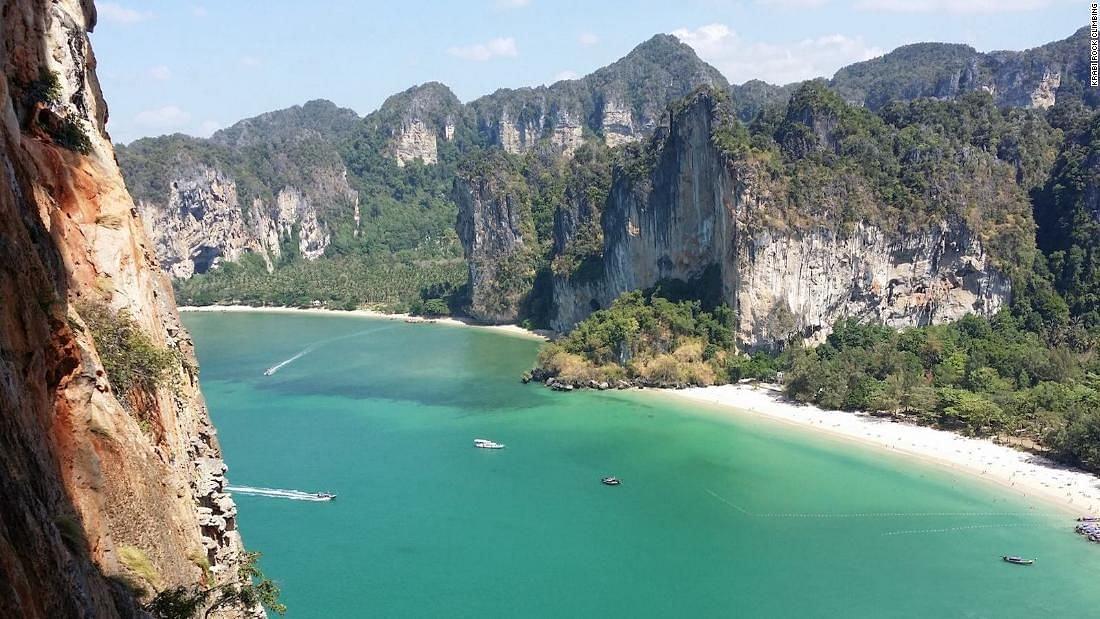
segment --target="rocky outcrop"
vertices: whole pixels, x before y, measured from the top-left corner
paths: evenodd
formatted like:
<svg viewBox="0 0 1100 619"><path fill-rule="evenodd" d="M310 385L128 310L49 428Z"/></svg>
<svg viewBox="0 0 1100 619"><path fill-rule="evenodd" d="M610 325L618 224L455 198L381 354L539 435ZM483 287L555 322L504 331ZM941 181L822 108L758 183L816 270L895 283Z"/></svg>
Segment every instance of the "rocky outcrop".
<svg viewBox="0 0 1100 619"><path fill-rule="evenodd" d="M358 194L348 184L346 170L320 167L305 172L311 176L302 187L284 185L276 190L273 198L254 197L243 209L237 182L230 171L189 162L181 166L169 182L167 195L162 199L142 199L137 202L149 237L153 240L158 258L172 277L186 279L215 268L224 261L235 261L248 252L262 256L269 269L281 256L285 242L294 243L300 255L310 261L322 256L331 241L332 233L322 214L327 210L358 216Z"/></svg>
<svg viewBox="0 0 1100 619"><path fill-rule="evenodd" d="M413 119L402 124L394 139L394 156L398 165L402 167L411 160L418 159L427 164L435 164L438 160L438 137L421 119Z"/></svg>
<svg viewBox="0 0 1100 619"><path fill-rule="evenodd" d="M816 341L828 333L831 324L841 317L855 317L897 328L951 322L971 312L989 317L1007 304L1011 290L1007 277L992 265L976 235L960 222L935 222L918 234L902 235L888 234L878 227L861 225L854 231L841 234L822 230L799 235L758 233L738 247L736 287L732 292L738 309L738 335L743 345L752 348L767 346L796 334Z"/></svg>
<svg viewBox="0 0 1100 619"><path fill-rule="evenodd" d="M570 275L555 277L553 288L554 308L552 328L566 331L597 308L606 307L623 292L648 288L664 280L693 281L716 274L707 284L719 291L718 299L735 309L740 347L748 349L767 347L792 337L822 338L838 318L856 317L897 327L949 322L967 313L992 314L1007 303L1010 293L1008 279L991 261L974 231L957 218L931 222L921 230L904 232L865 221L848 230L822 222L802 228L768 225L763 215L782 202L767 174L751 161L730 159L713 145L715 100L700 94L676 118L667 135L658 136L653 168L641 177L620 170L602 214L604 244L601 270L585 277ZM818 119L807 119L811 126L828 125Z"/></svg>
<svg viewBox="0 0 1100 619"><path fill-rule="evenodd" d="M1061 82L1061 73L1057 72L1051 73L1049 70L1044 74L1042 79L1031 94L1030 101L1030 106L1034 108L1046 109L1052 107L1056 101L1056 94Z"/></svg>
<svg viewBox="0 0 1100 619"><path fill-rule="evenodd" d="M246 252L264 252L263 247L253 229L248 226L240 206L235 182L220 171L204 167L199 167L192 172L178 175L171 183L167 199L163 206L147 201L138 201L138 207L143 217L147 236L153 241L156 253L164 268L172 277L186 279L197 273L203 273L217 266L223 260L235 261Z"/></svg>
<svg viewBox="0 0 1100 619"><path fill-rule="evenodd" d="M625 143L637 140L644 136L636 131L632 112L623 102L613 101L605 101L601 113L600 124L604 133L604 138L608 146L615 147Z"/></svg>
<svg viewBox="0 0 1100 619"><path fill-rule="evenodd" d="M388 98L378 110L367 117L365 122L373 131L387 135L385 150L401 168L414 159L430 165L437 163L440 144L454 140L456 127L465 123L465 114L462 104L449 88L439 82L429 82L411 88Z"/></svg>
<svg viewBox="0 0 1100 619"><path fill-rule="evenodd" d="M107 114L95 74L95 60L86 35L96 20L91 0L57 0L49 3L14 0L4 3L0 47L0 299L0 509L0 616L34 618L135 616L139 594L126 581L148 593L174 586L211 586L235 580L242 550L232 498L225 492L225 466L199 389L190 338L180 323L168 281L160 269L119 170L104 126ZM128 314L155 345L170 350L179 361L169 369L171 385L144 394L140 416L123 405L109 380L86 318L90 303ZM219 616L245 616L259 611L236 610Z"/></svg>

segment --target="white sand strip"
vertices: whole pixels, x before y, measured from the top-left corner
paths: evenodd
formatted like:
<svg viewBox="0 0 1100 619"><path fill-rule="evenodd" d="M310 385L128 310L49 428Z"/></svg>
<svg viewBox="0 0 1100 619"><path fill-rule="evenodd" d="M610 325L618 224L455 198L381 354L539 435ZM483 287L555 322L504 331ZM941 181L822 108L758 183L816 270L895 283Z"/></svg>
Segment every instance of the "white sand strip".
<svg viewBox="0 0 1100 619"><path fill-rule="evenodd" d="M470 327L491 330L505 334L531 339L548 340L549 332L531 331L514 324L484 325L452 317L428 318L401 313L386 313L367 309L351 310L337 310L322 308L260 307L238 305L211 305L209 306L181 306L177 309L181 312L246 312L323 314L337 316L353 316L400 321L411 323L426 323L450 326Z"/></svg>
<svg viewBox="0 0 1100 619"><path fill-rule="evenodd" d="M936 463L1002 485L1023 498L1044 501L1076 516L1100 513L1100 478L1089 473L1059 465L1045 458L996 444L989 440L966 437L947 431L892 421L862 413L823 410L809 405L802 405L785 400L776 385L754 386L745 384L671 390L660 390L663 394L718 406L732 412L748 413L823 431L836 436L851 439Z"/></svg>

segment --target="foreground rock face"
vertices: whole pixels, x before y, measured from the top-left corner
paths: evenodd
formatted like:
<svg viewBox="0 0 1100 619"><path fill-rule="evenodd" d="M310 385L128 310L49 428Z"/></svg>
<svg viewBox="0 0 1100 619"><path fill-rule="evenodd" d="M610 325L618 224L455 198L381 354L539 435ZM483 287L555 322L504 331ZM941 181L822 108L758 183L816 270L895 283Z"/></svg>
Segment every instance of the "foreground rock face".
<svg viewBox="0 0 1100 619"><path fill-rule="evenodd" d="M134 616L137 601L123 579L151 592L174 586L211 586L235 580L242 549L233 501L225 491L225 466L198 385L191 340L180 323L168 281L159 268L120 173L104 126L107 114L94 71L95 61L86 33L96 22L92 0L5 1L0 44L0 329L0 575L0 616L36 618ZM128 313L156 345L175 351L181 362L170 370L173 386L147 394L142 423L117 400L80 308L91 301ZM87 135L86 155L58 145L62 121ZM33 85L50 71L57 76L56 94L35 96ZM246 616L257 611L232 611L221 616Z"/></svg>
<svg viewBox="0 0 1100 619"><path fill-rule="evenodd" d="M596 309L606 307L623 292L648 288L666 279L693 280L716 271L721 300L736 310L739 345L748 349L768 347L796 335L814 340L823 337L839 317L858 317L897 327L942 323L955 320L967 313L990 315L1009 302L1010 288L1007 277L993 266L977 236L962 221L932 221L920 232L904 234L863 223L848 231L821 225L799 230L761 224L761 215L774 207L767 176L750 162L730 162L712 145L713 100L700 95L674 121L647 178L618 176L601 218L605 243L601 271L587 278L556 277L553 286L554 309L552 328L566 331Z"/></svg>

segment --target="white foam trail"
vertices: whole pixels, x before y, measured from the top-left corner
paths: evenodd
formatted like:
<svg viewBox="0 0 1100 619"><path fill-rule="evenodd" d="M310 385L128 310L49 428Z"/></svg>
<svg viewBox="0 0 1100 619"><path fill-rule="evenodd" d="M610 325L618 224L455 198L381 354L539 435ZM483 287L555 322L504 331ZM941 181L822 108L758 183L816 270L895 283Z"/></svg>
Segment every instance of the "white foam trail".
<svg viewBox="0 0 1100 619"><path fill-rule="evenodd" d="M330 499L318 497L316 494L295 490L276 489L266 488L258 488L246 486L228 486L227 489L231 492L247 495L270 497L271 498L282 498L291 500L308 501L326 501Z"/></svg>
<svg viewBox="0 0 1100 619"><path fill-rule="evenodd" d="M267 369L264 374L269 376L274 374L283 367L302 357L312 351L313 347L310 347L303 350L291 357Z"/></svg>
<svg viewBox="0 0 1100 619"><path fill-rule="evenodd" d="M269 376L273 375L281 368L299 359L319 347L329 343L345 339L349 339L370 333L389 329L394 327L390 326L365 330L350 334L317 341L291 357L265 370L264 375Z"/></svg>

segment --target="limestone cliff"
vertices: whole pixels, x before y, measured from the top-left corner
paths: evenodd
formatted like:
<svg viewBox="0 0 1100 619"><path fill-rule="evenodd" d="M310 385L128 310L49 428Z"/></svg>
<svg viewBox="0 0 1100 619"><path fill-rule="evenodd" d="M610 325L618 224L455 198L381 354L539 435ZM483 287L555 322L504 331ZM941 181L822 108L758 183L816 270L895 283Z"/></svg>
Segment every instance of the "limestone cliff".
<svg viewBox="0 0 1100 619"><path fill-rule="evenodd" d="M470 286L470 301L467 310L474 319L492 323L511 322L517 319L522 301L534 279L534 233L529 195L525 180L507 157L499 155L489 158L478 171L464 170L459 173L454 184L454 198L458 206L456 228L467 258Z"/></svg>
<svg viewBox="0 0 1100 619"><path fill-rule="evenodd" d="M91 0L4 1L0 46L0 299L0 551L0 616L33 618L133 616L136 612L134 586L151 592L178 585L215 585L235 578L242 550L233 501L225 490L225 466L198 385L191 342L178 317L167 278L161 272L119 170L105 128L107 113L95 74L95 60L86 34L96 23ZM94 307L129 315L151 342L178 360L167 369L171 384L142 393L140 415L123 405L106 372L83 308Z"/></svg>
<svg viewBox="0 0 1100 619"><path fill-rule="evenodd" d="M704 93L693 98L674 118L672 126L654 139L650 168L640 171L619 169L602 213L603 249L597 268L554 277L551 327L566 331L594 310L606 306L624 291L649 288L664 280L694 281L716 274L707 284L718 291L718 299L735 309L739 346L750 349L770 346L794 336L822 338L836 319L853 316L897 327L947 322L971 312L989 316L1007 303L1010 295L1009 280L992 259L969 220L950 214L904 230L872 217L849 226L834 225L827 212L800 225L791 225L792 217L780 214L788 200L784 186L758 160L730 155L715 145L716 99ZM792 109L791 114L823 132L837 122ZM570 239L557 239L558 246L567 245ZM988 207L997 212L1003 205Z"/></svg>
<svg viewBox="0 0 1100 619"><path fill-rule="evenodd" d="M465 125L465 113L459 100L446 86L437 82L429 82L389 97L378 110L365 118L365 124L374 130L387 136L383 149L402 167L412 160L419 160L426 165L438 163L440 145L455 139L456 126Z"/></svg>
<svg viewBox="0 0 1100 619"><path fill-rule="evenodd" d="M310 260L320 257L331 243L334 225L345 222L357 229L359 218L359 195L349 184L348 173L334 144L359 123L354 113L317 100L306 105L246 120L203 140L178 135L140 140L119 150L119 160L125 172L159 259L171 276L184 279L217 267L222 261L233 261L248 253L259 255L270 269L288 248Z"/></svg>
<svg viewBox="0 0 1100 619"><path fill-rule="evenodd" d="M163 200L138 199L138 208L145 222L147 235L153 240L158 258L171 276L185 279L217 267L222 261L235 261L248 252L262 256L269 269L280 259L287 242L305 259L314 260L323 255L331 240L332 233L321 217L322 205L333 205L358 215L358 194L348 186L345 169L317 168L310 171L315 178L304 188L285 184L270 198L255 197L243 205L236 180L225 170L195 164L178 168Z"/></svg>

